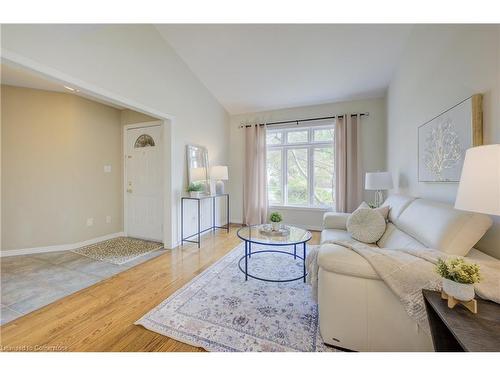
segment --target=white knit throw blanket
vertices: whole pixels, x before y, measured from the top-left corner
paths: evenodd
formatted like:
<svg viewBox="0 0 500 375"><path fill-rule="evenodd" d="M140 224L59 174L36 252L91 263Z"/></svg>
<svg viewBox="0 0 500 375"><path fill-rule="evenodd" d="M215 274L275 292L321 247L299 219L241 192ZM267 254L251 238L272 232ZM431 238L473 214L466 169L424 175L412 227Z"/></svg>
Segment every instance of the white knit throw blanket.
<svg viewBox="0 0 500 375"><path fill-rule="evenodd" d="M343 240L341 241L330 242L351 249L367 260L379 276L395 294L400 300L409 316L416 321L421 328L429 332L425 308L421 289L441 290L441 278L435 271L434 266L439 258L445 259L457 257L436 250L425 248L415 250L409 249L388 249L368 246L355 240ZM467 261L479 264L482 277L482 281L475 285L475 291L480 297L500 303L500 261L480 261L475 259ZM321 247L317 247L310 252L306 260L308 271L307 280L312 286L314 299L317 299L318 270L317 257Z"/></svg>

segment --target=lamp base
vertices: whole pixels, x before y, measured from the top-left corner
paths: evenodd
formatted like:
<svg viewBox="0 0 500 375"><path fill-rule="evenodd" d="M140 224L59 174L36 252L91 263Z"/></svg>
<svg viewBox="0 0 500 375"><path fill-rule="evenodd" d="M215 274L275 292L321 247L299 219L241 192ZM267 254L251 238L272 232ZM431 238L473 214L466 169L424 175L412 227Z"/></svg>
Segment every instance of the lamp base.
<svg viewBox="0 0 500 375"><path fill-rule="evenodd" d="M384 200L383 197L383 192L381 190L377 190L375 193L375 199L374 204L376 209L377 208L381 206Z"/></svg>
<svg viewBox="0 0 500 375"><path fill-rule="evenodd" d="M218 180L216 183L216 193L217 195L224 194L225 190L224 186L224 182L222 180Z"/></svg>

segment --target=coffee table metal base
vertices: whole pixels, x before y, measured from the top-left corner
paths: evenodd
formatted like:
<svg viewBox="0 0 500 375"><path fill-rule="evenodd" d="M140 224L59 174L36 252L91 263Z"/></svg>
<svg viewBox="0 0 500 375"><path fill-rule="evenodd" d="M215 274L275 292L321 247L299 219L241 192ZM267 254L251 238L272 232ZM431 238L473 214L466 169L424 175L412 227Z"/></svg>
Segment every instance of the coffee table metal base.
<svg viewBox="0 0 500 375"><path fill-rule="evenodd" d="M251 252L251 241L245 241L245 255L240 258L238 264L239 269L243 272L245 276L245 280L248 280L248 277L258 280L266 282L289 282L296 281L302 279L305 284L306 280L306 276L307 276L305 263L306 253L306 242L302 243L303 247L303 256L297 255L297 245L299 244L294 244L294 253L278 250L262 250ZM303 275L295 278L287 279L268 279L260 277L253 275L248 272L248 262L252 255L258 254L260 253L278 253L283 254L294 257L294 259L298 259L302 260L303 264ZM244 265L241 264L244 260Z"/></svg>

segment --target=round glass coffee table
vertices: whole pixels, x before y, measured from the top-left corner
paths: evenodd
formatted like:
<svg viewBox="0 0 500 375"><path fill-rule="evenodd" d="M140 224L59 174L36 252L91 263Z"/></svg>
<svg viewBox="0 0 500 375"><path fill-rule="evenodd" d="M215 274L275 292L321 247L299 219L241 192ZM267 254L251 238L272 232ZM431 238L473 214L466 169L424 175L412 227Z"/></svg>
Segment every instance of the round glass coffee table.
<svg viewBox="0 0 500 375"><path fill-rule="evenodd" d="M265 234L261 231L265 224L250 226L240 228L237 233L238 237L245 242L245 255L241 257L238 263L239 268L245 275L245 281L250 277L257 280L269 282L289 282L302 279L305 283L307 274L305 265L306 253L306 243L310 240L312 236L310 232L306 230L292 226L287 226L289 233L283 236ZM301 276L289 279L269 279L257 276L248 272L248 266L252 255L261 253L275 253L284 254L302 260L303 267L303 273ZM252 252L252 244L256 244L268 246L276 249L259 250ZM293 246L293 253L282 250L284 246ZM302 246L302 254L297 255L298 245L300 253L300 246Z"/></svg>

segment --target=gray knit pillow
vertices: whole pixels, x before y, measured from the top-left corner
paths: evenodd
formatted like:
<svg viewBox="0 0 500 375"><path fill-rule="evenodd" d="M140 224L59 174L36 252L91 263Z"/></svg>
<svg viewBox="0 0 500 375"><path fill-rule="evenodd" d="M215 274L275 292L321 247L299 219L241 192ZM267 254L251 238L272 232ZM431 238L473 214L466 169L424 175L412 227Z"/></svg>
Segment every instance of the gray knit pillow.
<svg viewBox="0 0 500 375"><path fill-rule="evenodd" d="M351 214L347 220L347 231L351 234L352 238L365 243L374 243L378 241L386 230L386 221L380 212L367 208L359 208Z"/></svg>

